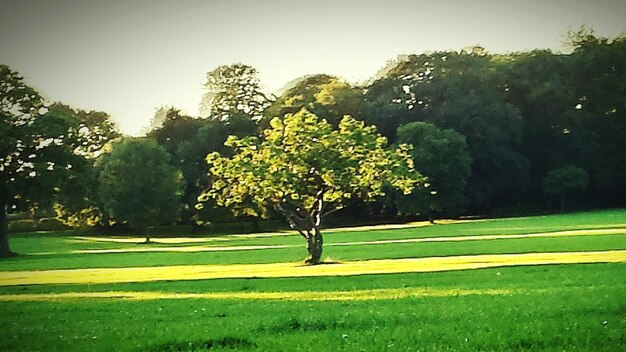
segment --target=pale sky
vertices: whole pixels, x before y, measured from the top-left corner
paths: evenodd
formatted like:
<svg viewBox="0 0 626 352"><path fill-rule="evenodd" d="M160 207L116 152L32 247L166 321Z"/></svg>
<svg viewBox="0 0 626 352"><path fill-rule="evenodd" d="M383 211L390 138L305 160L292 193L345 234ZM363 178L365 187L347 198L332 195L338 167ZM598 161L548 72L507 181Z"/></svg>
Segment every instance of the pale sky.
<svg viewBox="0 0 626 352"><path fill-rule="evenodd" d="M614 37L626 31L626 0L474 0L470 1L348 0L222 0L137 1L101 0L0 0L0 62L18 70L28 82L50 100L64 102L81 109L105 111L111 115L125 133L136 134L148 125L158 106L173 105L192 115L197 115L206 73L221 65L240 62L253 66L259 71L262 83L271 91L279 90L285 83L307 74L325 73L339 76L353 83L367 80L397 55L439 50L457 50L478 44L495 53L545 48L561 52L563 36L569 28L577 29L583 24L593 28L598 35Z"/></svg>

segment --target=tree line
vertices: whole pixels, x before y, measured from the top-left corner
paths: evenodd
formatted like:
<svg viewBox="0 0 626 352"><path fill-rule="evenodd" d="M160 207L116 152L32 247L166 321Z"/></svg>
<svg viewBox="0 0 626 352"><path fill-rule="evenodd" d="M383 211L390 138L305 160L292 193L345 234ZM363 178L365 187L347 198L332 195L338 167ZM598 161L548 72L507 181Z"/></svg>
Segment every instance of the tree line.
<svg viewBox="0 0 626 352"><path fill-rule="evenodd" d="M337 214L355 217L417 215L427 218L465 214L483 214L505 209L513 211L583 207L610 207L626 205L626 50L625 38L599 38L585 28L568 36L572 51L569 55L543 50L494 55L479 46L466 50L428 53L399 57L365 84L354 85L329 75L313 75L299 78L277 96L263 90L254 68L243 64L224 65L208 73L199 116L189 116L174 107L159 107L145 138L122 137L106 113L79 110L60 103L49 104L14 71L2 64L0 143L0 255L9 256L6 213L53 206L58 217L72 226L108 226L121 223L145 232L148 226L174 222L193 224L228 221L259 215L272 217L281 214L280 206L261 210L249 188L217 192L214 184L233 179L226 160L241 159L241 144L268 151L257 156L248 149L247 155L270 168L289 160L271 156L279 144L267 142L281 123L285 134L287 120L315 121L318 129L307 130L306 123L291 136L304 146L324 140L326 150L304 147L288 149L295 168L316 163L343 147L336 143L353 143L351 152L364 158L348 161L337 156L334 166L318 165L328 171L319 185L332 188L323 199L337 203ZM360 173L355 165L366 163L376 149L402 150L411 157L411 163L387 164L378 159ZM309 184L287 188L284 182L299 185L298 181L315 178L302 170L282 173L282 188L310 196L314 189ZM413 184L393 187L394 177L378 177L388 169L401 174L414 169ZM268 183L244 160L233 170L249 170L255 181ZM335 166L352 167L351 180ZM305 202L309 209L315 202L315 193ZM346 129L345 116L350 116L352 127ZM349 130L362 137L347 138ZM264 197L279 199L276 192Z"/></svg>

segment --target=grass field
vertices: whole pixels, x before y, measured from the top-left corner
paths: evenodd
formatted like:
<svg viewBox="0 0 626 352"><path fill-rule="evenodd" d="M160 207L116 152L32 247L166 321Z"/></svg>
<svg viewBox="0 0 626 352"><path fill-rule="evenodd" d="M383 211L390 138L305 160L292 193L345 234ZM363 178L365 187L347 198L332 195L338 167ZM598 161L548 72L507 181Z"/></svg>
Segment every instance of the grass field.
<svg viewBox="0 0 626 352"><path fill-rule="evenodd" d="M329 264L309 268L300 264L306 253L303 239L292 233L194 238L155 239L155 245L140 244L141 238L42 234L13 235L11 248L23 255L0 261L0 351L217 351L221 350L272 351L626 351L626 209L594 212L525 218L446 222L434 225L419 223L403 226L326 230L324 257Z"/></svg>

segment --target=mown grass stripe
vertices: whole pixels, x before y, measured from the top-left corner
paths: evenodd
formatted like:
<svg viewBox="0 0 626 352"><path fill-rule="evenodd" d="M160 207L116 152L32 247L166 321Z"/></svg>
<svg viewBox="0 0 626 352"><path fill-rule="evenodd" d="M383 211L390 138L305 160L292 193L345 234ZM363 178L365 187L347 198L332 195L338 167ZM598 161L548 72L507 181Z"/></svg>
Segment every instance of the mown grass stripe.
<svg viewBox="0 0 626 352"><path fill-rule="evenodd" d="M66 253L73 254L93 254L116 253L130 253L153 252L181 252L185 253L194 252L207 252L240 251L252 250L271 249L279 249L291 247L296 247L293 245L253 245L251 246L189 246L167 247L155 247L133 248L107 249L77 250L71 251ZM58 254L60 253L46 252L33 254L34 255Z"/></svg>
<svg viewBox="0 0 626 352"><path fill-rule="evenodd" d="M389 240L361 241L334 243L325 244L328 246L339 246L385 244L404 243L433 242L447 242L468 241L489 240L512 239L537 238L544 237L559 237L582 236L613 235L626 235L626 228L616 228L614 229L590 230L576 230L551 232L520 234L496 235L481 235L459 236L421 238Z"/></svg>
<svg viewBox="0 0 626 352"><path fill-rule="evenodd" d="M626 262L626 250L607 251L536 253L477 255L359 261L311 266L304 266L300 263L241 264L225 265L202 265L85 269L28 271L8 271L0 272L0 286L55 284L83 284L139 282L170 280L192 280L234 278L310 277L317 276L340 276L418 272L429 272L474 269L507 266L532 265L590 263Z"/></svg>
<svg viewBox="0 0 626 352"><path fill-rule="evenodd" d="M92 299L154 300L169 299L199 299L222 300L276 300L299 301L356 301L402 299L406 298L441 297L476 295L501 295L514 294L512 290L496 289L445 289L423 288L402 288L400 289L382 289L339 291L298 291L276 292L222 292L200 293L176 293L145 291L119 291L48 293L20 294L6 294L0 295L0 301L8 302L13 301L36 301Z"/></svg>
<svg viewBox="0 0 626 352"><path fill-rule="evenodd" d="M575 230L522 234L496 235L480 235L458 236L431 237L419 238L345 242L326 243L326 246L344 246L367 245L397 244L410 243L475 241L486 240L518 239L552 237L590 236L605 235L626 235L626 228L609 228L611 229L585 230ZM198 252L244 251L249 250L278 249L301 247L301 245L252 245L248 246L234 245L232 246L203 246L149 247L133 248L101 249L74 250L66 252L48 252L32 253L31 255L81 254L129 253L158 252L181 252L185 253ZM161 239L153 241L156 243L182 243L184 242L167 241L171 239Z"/></svg>

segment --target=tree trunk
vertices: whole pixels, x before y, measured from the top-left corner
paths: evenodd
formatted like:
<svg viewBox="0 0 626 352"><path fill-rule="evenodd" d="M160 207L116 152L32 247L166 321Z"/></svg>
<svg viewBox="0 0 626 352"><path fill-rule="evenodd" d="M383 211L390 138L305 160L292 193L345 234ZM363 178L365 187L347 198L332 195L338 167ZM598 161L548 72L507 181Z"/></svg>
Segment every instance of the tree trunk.
<svg viewBox="0 0 626 352"><path fill-rule="evenodd" d="M428 219L430 223L431 224L435 224L435 216L434 211L430 210L429 209L428 215Z"/></svg>
<svg viewBox="0 0 626 352"><path fill-rule="evenodd" d="M318 227L315 227L309 234L307 240L307 249L309 254L309 258L304 263L314 265L321 263L321 259L323 244L323 238L321 233Z"/></svg>
<svg viewBox="0 0 626 352"><path fill-rule="evenodd" d="M291 228L298 231L302 237L307 240L307 249L309 256L305 261L306 264L315 265L321 263L323 240L320 230L322 215L322 192L319 192L317 200L312 209L307 211L301 204L297 204L285 198L276 207L287 219Z"/></svg>
<svg viewBox="0 0 626 352"><path fill-rule="evenodd" d="M142 228L140 232L141 232L145 234L145 239L144 244L152 244L151 239L150 231L150 227L144 227L146 228Z"/></svg>
<svg viewBox="0 0 626 352"><path fill-rule="evenodd" d="M6 207L6 202L3 198L0 201L0 258L7 258L15 255L15 253L10 250L8 238L8 220Z"/></svg>

